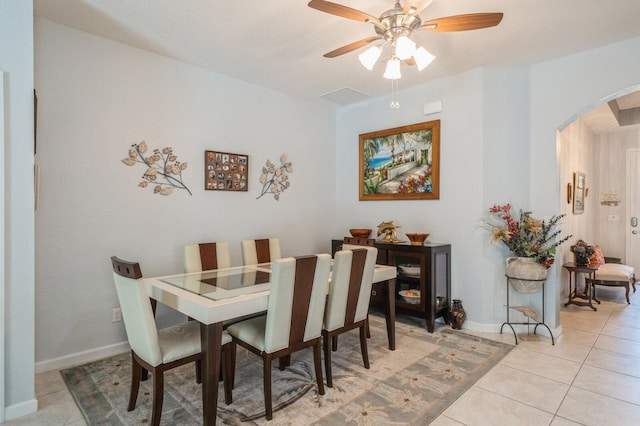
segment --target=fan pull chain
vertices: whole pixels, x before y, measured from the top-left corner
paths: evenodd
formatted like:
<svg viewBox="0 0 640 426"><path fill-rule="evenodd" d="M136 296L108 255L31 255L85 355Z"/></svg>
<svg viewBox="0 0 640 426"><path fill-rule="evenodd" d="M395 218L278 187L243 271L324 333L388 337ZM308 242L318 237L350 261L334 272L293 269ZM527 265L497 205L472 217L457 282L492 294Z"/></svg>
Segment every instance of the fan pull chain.
<svg viewBox="0 0 640 426"><path fill-rule="evenodd" d="M391 99L390 108L393 109L399 109L400 105L398 99L397 100L398 94L398 85L399 79L392 79L391 82Z"/></svg>

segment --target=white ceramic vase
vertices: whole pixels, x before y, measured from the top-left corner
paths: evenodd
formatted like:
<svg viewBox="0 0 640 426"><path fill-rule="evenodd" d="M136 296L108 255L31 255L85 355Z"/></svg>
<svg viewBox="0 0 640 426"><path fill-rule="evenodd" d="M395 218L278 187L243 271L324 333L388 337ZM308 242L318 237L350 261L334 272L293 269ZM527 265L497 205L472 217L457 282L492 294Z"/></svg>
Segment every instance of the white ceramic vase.
<svg viewBox="0 0 640 426"><path fill-rule="evenodd" d="M534 258L524 257L510 257L506 259L505 271L510 283L515 290L520 293L530 294L537 293L542 287L547 277L548 271L546 267L536 262Z"/></svg>

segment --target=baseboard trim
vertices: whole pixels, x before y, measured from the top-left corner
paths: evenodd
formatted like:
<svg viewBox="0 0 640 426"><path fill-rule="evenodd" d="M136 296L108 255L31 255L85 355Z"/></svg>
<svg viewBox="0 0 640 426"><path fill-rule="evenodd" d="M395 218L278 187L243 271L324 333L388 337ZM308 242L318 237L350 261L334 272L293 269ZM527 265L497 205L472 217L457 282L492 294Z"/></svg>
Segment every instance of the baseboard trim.
<svg viewBox="0 0 640 426"><path fill-rule="evenodd" d="M5 421L9 421L21 417L37 412L38 407L38 403L37 399L33 399L25 401L12 405L5 408Z"/></svg>
<svg viewBox="0 0 640 426"><path fill-rule="evenodd" d="M35 365L35 372L36 374L52 370L57 370L66 368L90 362L130 351L129 345L127 341L122 342L86 351L79 352L61 357L38 362Z"/></svg>

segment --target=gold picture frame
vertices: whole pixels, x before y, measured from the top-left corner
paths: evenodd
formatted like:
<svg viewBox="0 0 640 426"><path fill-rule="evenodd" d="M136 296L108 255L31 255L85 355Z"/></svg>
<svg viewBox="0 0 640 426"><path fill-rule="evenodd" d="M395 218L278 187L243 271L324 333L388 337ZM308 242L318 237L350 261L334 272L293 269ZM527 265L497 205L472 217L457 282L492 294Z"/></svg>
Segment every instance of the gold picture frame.
<svg viewBox="0 0 640 426"><path fill-rule="evenodd" d="M402 200L439 199L440 143L440 119L389 129L359 135L359 200Z"/></svg>

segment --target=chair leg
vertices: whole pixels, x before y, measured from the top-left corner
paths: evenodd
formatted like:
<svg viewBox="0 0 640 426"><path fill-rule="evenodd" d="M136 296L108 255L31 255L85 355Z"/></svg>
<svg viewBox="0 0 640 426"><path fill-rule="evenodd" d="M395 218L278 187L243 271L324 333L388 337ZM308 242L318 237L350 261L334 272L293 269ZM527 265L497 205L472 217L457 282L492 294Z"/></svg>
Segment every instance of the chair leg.
<svg viewBox="0 0 640 426"><path fill-rule="evenodd" d="M196 382L199 384L203 383L202 382L202 377L201 360L197 360L196 362L195 360L196 378Z"/></svg>
<svg viewBox="0 0 640 426"><path fill-rule="evenodd" d="M231 366L231 375L230 380L231 384L231 388L232 390L235 386L235 371L237 355L237 346L234 341L229 348L231 353L230 357L231 363L230 368Z"/></svg>
<svg viewBox="0 0 640 426"><path fill-rule="evenodd" d="M141 365L137 362L132 352L131 358L132 360L132 366L131 383L129 404L127 410L130 411L134 410L136 405L137 397L139 390L140 381L141 377L142 369Z"/></svg>
<svg viewBox="0 0 640 426"><path fill-rule="evenodd" d="M266 420L272 420L273 416L272 409L271 379L271 362L272 360L270 354L265 354L263 359L264 363L263 368L263 378L264 396L266 416Z"/></svg>
<svg viewBox="0 0 640 426"><path fill-rule="evenodd" d="M316 343L313 347L314 362L316 378L318 389L320 395L325 395L323 380L322 376L321 355L321 340L322 339L318 338Z"/></svg>
<svg viewBox="0 0 640 426"><path fill-rule="evenodd" d="M236 347L235 343L230 343L223 347L223 376L224 384L225 402L227 405L232 403L232 395L233 383L235 368L235 351Z"/></svg>
<svg viewBox="0 0 640 426"><path fill-rule="evenodd" d="M323 345L324 357L325 371L328 388L333 388L332 380L331 357L330 338L328 332L323 332Z"/></svg>
<svg viewBox="0 0 640 426"><path fill-rule="evenodd" d="M627 284L625 285L626 295L626 299L628 304L630 304L630 297L629 299L630 288L629 284Z"/></svg>
<svg viewBox="0 0 640 426"><path fill-rule="evenodd" d="M154 372L153 383L153 392L152 415L152 420L151 422L152 426L158 426L160 423L163 401L164 376L164 372L160 369L156 369Z"/></svg>
<svg viewBox="0 0 640 426"><path fill-rule="evenodd" d="M368 369L370 368L368 353L367 342L366 331L368 322L365 318L364 324L359 328L360 340L361 351L364 364L365 368Z"/></svg>
<svg viewBox="0 0 640 426"><path fill-rule="evenodd" d="M331 341L332 347L332 351L337 351L338 347L338 335L334 335L333 337L332 335Z"/></svg>
<svg viewBox="0 0 640 426"><path fill-rule="evenodd" d="M366 330L366 334L367 338L371 338L371 336L369 324L369 314L367 313Z"/></svg>

